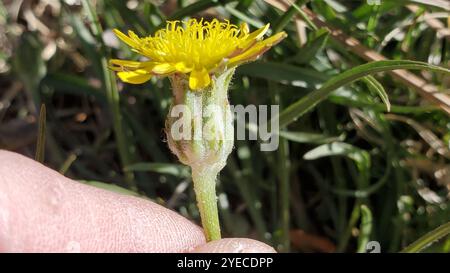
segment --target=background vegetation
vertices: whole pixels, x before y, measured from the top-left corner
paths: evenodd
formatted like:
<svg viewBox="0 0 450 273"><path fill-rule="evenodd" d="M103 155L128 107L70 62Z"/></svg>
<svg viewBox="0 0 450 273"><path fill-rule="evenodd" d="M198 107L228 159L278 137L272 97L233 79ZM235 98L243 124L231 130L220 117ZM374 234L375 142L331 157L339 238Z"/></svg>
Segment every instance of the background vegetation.
<svg viewBox="0 0 450 273"><path fill-rule="evenodd" d="M292 7L289 1L231 0L211 1L107 0L89 1L69 0L3 0L0 4L0 148L16 151L31 157L37 156L47 165L80 182L149 198L194 220L199 221L188 169L179 164L167 148L163 128L171 97L168 80L154 81L139 86L120 83L105 67L110 56L132 59L138 56L115 38L111 31L114 27L124 31L131 29L142 35L152 33L168 19L182 19L186 17L227 18L234 23L245 21L254 29L270 22L272 32L285 30L290 36L258 62L239 67L230 92L231 104L256 105L279 104L283 113L280 149L274 152L260 152L258 141L238 141L218 184L219 203L223 234L228 237L250 237L267 242L281 251L306 252L364 252L368 241L379 241L383 252L397 252L427 232L450 220L450 159L449 74L431 72L432 67L409 64L411 68L422 68L402 77L387 71L353 82L355 75L365 76L369 72L392 69L393 63L384 64L383 70L372 64L357 70L349 70L374 59L413 60L449 68L449 5L447 1L382 1L330 0L299 1ZM450 240L448 236L427 251L450 252ZM331 94L310 95L330 80L334 83ZM389 97L391 105L388 113L381 84Z"/></svg>

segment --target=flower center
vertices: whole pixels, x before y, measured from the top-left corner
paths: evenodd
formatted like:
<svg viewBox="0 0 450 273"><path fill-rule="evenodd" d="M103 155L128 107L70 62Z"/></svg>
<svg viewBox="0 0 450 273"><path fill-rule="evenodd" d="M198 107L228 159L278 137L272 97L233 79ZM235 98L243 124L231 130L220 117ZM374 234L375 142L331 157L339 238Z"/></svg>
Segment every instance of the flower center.
<svg viewBox="0 0 450 273"><path fill-rule="evenodd" d="M165 29L158 30L154 36L147 37L142 39L143 44L141 49L152 61L176 64L181 62L185 67L192 68L205 68L208 70L215 68L223 59L231 55L245 39L249 35L228 21L221 22L216 19L210 22L198 21L194 19L183 22L184 28L179 21L169 21Z"/></svg>

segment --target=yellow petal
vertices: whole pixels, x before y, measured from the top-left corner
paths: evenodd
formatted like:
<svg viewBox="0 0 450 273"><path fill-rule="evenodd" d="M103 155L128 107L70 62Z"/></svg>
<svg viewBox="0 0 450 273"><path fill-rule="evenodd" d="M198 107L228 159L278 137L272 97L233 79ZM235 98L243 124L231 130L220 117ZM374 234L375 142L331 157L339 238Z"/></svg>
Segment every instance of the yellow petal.
<svg viewBox="0 0 450 273"><path fill-rule="evenodd" d="M153 67L152 72L156 74L167 74L171 73L175 71L175 67L168 63L161 63L157 64Z"/></svg>
<svg viewBox="0 0 450 273"><path fill-rule="evenodd" d="M135 34L136 33L130 30L128 31L128 35L132 40L136 41L140 41L140 40L139 36Z"/></svg>
<svg viewBox="0 0 450 273"><path fill-rule="evenodd" d="M254 60L266 51L284 39L288 35L284 32L280 32L264 40L258 42L247 50L238 55L231 58L228 62L227 67L231 67L242 64L242 63Z"/></svg>
<svg viewBox="0 0 450 273"><path fill-rule="evenodd" d="M240 25L240 29L239 38L242 38L249 33L249 29L248 24L244 22L245 23L241 23Z"/></svg>
<svg viewBox="0 0 450 273"><path fill-rule="evenodd" d="M154 62L148 61L144 62L125 60L116 59L112 59L110 60L109 61L109 68L114 71L127 71L131 70L132 71L138 69L144 69L151 70L151 69L155 64Z"/></svg>
<svg viewBox="0 0 450 273"><path fill-rule="evenodd" d="M132 38L131 38L117 29L113 29L113 31L117 37L127 44L133 48L139 48L140 46L140 45L136 39L139 39L136 34L133 33L135 32L130 31L128 32L131 37L132 35Z"/></svg>
<svg viewBox="0 0 450 273"><path fill-rule="evenodd" d="M123 82L134 84L140 84L145 82L149 80L152 76L153 75L143 72L145 73L140 73L133 71L121 71L123 72L118 72L117 75Z"/></svg>
<svg viewBox="0 0 450 273"><path fill-rule="evenodd" d="M238 47L240 50L240 52L246 51L247 49L251 47L255 44L257 43L257 41L261 39L267 31L270 25L271 24L266 24L265 26L249 34L248 37L243 40Z"/></svg>
<svg viewBox="0 0 450 273"><path fill-rule="evenodd" d="M187 73L191 72L193 68L188 66L185 62L179 62L175 64L175 67L176 71L183 73Z"/></svg>
<svg viewBox="0 0 450 273"><path fill-rule="evenodd" d="M113 59L109 60L109 62L110 65L119 66L124 66L135 67L139 67L141 64L141 62L137 61L126 60L116 59Z"/></svg>
<svg viewBox="0 0 450 273"><path fill-rule="evenodd" d="M197 90L202 89L206 87L210 84L211 80L207 70L203 68L199 70L193 70L190 74L189 81L189 85L190 89L195 90Z"/></svg>
<svg viewBox="0 0 450 273"><path fill-rule="evenodd" d="M270 26L270 24L269 23L255 31L249 34L249 35L247 39L251 39L251 40L255 39L259 39L262 38L269 28Z"/></svg>

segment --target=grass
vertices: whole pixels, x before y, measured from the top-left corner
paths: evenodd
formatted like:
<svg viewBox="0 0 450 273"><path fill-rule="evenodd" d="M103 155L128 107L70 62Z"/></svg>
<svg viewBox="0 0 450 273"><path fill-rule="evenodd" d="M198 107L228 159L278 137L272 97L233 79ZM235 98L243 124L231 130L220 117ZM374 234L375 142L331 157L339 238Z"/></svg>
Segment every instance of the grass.
<svg viewBox="0 0 450 273"><path fill-rule="evenodd" d="M84 5L39 1L15 11L13 1L0 2L0 148L12 150L43 160L45 164L83 183L147 197L199 222L199 217L190 180L189 171L177 161L167 148L163 129L171 97L168 79L137 85L122 84L107 68L105 63L111 56L132 59L138 56L112 36L111 30L116 27L123 31L131 29L142 35L155 32L168 19L182 19L190 16L227 18L236 23L246 20L253 29L264 23L271 23L273 31L285 30L290 36L259 61L238 68L230 92L231 103L246 105L280 104L280 148L273 152L260 152L258 141L238 141L218 184L220 214L224 236L250 237L269 243L281 251L302 252L364 252L367 241L379 241L382 252L398 252L412 244L406 251L421 250L434 233L427 233L437 228L440 240L424 250L432 252L450 252L450 240L445 224L450 220L450 127L449 108L449 36L437 35L448 23L449 9L432 1L382 1L380 6L369 5L366 1L340 1L334 0L296 1L293 7L281 1L160 1L126 1L98 0L94 6L83 0ZM412 69L406 77L390 71L394 69ZM356 47L341 37L350 37L360 43ZM329 32L327 25L339 29L342 33ZM417 84L417 79L434 89ZM430 17L440 24L430 24ZM299 23L299 18L307 19L306 23ZM415 241L423 235L425 241Z"/></svg>

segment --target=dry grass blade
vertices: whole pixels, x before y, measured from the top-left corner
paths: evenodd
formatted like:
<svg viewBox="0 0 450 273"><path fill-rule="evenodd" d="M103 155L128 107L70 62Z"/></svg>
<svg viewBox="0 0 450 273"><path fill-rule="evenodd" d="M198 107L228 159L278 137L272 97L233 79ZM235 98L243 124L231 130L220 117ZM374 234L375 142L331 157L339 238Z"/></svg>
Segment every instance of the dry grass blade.
<svg viewBox="0 0 450 273"><path fill-rule="evenodd" d="M449 42L450 40L450 29L443 24L442 22L437 19L433 18L432 19L426 11L422 16L424 19L425 23L437 32L438 36L443 37L445 37ZM416 13L421 9L417 6L413 5L407 5L406 7L411 11L415 13Z"/></svg>
<svg viewBox="0 0 450 273"><path fill-rule="evenodd" d="M410 118L392 114L386 114L386 118L390 120L394 120L403 122L409 125L414 128L424 141L435 151L439 154L449 159L450 159L450 151L443 141L439 138L430 130L426 128L417 122Z"/></svg>

